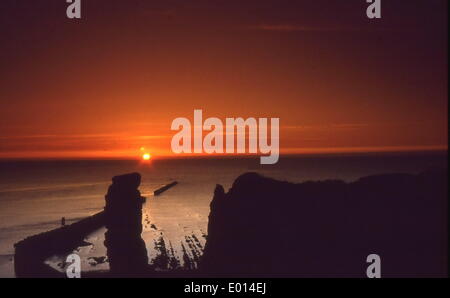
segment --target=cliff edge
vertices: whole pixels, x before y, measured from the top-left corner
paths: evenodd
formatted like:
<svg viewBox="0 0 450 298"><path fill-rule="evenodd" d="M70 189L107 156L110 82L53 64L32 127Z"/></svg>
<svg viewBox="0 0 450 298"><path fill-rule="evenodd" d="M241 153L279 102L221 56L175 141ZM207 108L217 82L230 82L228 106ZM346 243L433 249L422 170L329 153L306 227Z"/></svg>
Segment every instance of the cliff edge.
<svg viewBox="0 0 450 298"><path fill-rule="evenodd" d="M220 184L216 188L209 217L208 236L200 269L208 275L238 277L366 277L367 255L374 254L380 255L382 277L439 277L447 275L447 171L429 171L417 175L401 174L392 174L364 177L352 183L340 181L306 182L298 184L274 180L252 173L242 175L236 179L230 190L226 193Z"/></svg>

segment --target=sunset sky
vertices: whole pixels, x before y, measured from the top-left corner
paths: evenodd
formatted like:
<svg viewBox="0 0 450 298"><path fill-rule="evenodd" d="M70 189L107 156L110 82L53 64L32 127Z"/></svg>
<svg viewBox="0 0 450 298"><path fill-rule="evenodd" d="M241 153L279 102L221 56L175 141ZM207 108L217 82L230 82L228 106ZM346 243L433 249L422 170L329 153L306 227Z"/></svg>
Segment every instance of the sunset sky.
<svg viewBox="0 0 450 298"><path fill-rule="evenodd" d="M66 17L66 0L1 0L0 5L0 158L36 158L132 157L140 154L140 147L144 147L154 156L171 155L170 141L175 132L170 130L172 120L178 117L192 118L194 109L202 109L205 117L279 117L281 153L319 153L447 149L447 0L382 1L382 19L370 21L365 14L366 0L295 1L235 0L173 0L155 1L133 0L82 0L82 20L71 20Z"/></svg>

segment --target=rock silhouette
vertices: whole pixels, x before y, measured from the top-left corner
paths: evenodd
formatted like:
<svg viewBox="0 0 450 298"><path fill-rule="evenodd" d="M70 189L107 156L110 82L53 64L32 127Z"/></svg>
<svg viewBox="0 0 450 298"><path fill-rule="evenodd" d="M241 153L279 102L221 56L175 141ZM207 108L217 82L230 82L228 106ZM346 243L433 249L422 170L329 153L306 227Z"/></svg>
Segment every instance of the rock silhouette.
<svg viewBox="0 0 450 298"><path fill-rule="evenodd" d="M366 259L369 254L378 254L381 258L382 277L443 277L447 275L447 172L437 170L422 173L418 175L394 174L365 177L351 183L339 181L309 182L296 184L269 179L254 173L248 173L237 178L227 194L219 184L216 188L209 217L208 236L200 269L209 276L248 277L366 277Z"/></svg>
<svg viewBox="0 0 450 298"><path fill-rule="evenodd" d="M100 212L90 217L81 220L68 226L63 226L53 230L28 237L22 240L14 245L15 249L14 261L16 277L24 278L37 277L65 277L65 275L48 266L43 262L48 258L57 255L67 255L73 252L75 248L84 244L84 240L87 235L98 228L102 227L105 219L104 212Z"/></svg>
<svg viewBox="0 0 450 298"><path fill-rule="evenodd" d="M87 234L106 224L105 243L111 272L83 272L83 277L319 277L365 277L367 268L366 257L371 254L378 254L381 258L381 277L446 277L448 237L447 224L447 171L435 170L416 175L404 174L390 174L365 177L351 183L335 180L316 182L293 183L278 181L252 173L242 175L236 179L231 189L227 193L220 184L216 187L209 217L208 234L203 256L198 255L201 268L163 273L157 273L149 266L146 247L141 237L142 227L142 198L138 189L141 179L138 172L114 177L105 197L106 202L105 211L70 225L27 238L15 244L15 269L17 277L65 277L64 273L52 269L43 262L51 256L68 254L81 245ZM90 258L90 263L101 263L107 261L104 257L100 259Z"/></svg>
<svg viewBox="0 0 450 298"><path fill-rule="evenodd" d="M105 234L105 244L109 261L111 274L123 277L142 276L148 269L148 258L145 243L141 237L142 229L142 206L143 200L138 189L141 181L141 176L137 173L132 173L113 177L111 185L105 198L106 203L105 208L105 223L107 230Z"/></svg>

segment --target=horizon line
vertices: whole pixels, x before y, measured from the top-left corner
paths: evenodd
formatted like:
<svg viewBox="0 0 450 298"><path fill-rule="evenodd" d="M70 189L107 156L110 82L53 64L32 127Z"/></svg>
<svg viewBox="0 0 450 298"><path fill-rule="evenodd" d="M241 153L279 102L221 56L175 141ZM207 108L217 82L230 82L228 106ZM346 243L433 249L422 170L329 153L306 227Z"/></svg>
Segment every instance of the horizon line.
<svg viewBox="0 0 450 298"><path fill-rule="evenodd" d="M304 157L327 156L349 156L385 154L410 154L433 153L448 153L448 147L439 148L426 148L395 150L370 150L336 151L326 150L320 151L290 152L280 153L280 158L285 157ZM141 155L133 156L128 156L52 156L9 156L0 156L0 161L142 161ZM261 154L252 154L248 153L240 154L235 153L233 154L192 154L170 154L153 155L150 161L155 160L188 159L228 159L233 158L237 159L242 158L258 158L265 155Z"/></svg>

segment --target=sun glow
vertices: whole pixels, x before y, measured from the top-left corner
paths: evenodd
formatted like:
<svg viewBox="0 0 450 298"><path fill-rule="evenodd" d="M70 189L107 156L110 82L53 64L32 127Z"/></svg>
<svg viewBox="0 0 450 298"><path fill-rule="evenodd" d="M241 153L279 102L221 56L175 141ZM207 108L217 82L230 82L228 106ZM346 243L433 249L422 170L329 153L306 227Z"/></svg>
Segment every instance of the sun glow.
<svg viewBox="0 0 450 298"><path fill-rule="evenodd" d="M146 153L142 155L142 159L145 160L150 160L151 159L151 155L148 153Z"/></svg>

